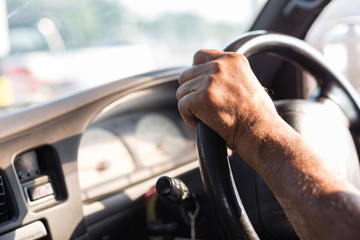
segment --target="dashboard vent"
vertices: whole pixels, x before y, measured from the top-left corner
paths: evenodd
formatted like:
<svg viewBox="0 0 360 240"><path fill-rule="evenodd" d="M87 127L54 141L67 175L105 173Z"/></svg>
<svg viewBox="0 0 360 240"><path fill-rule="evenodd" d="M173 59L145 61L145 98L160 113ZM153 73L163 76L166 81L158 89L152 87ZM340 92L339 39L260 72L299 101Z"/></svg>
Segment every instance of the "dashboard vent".
<svg viewBox="0 0 360 240"><path fill-rule="evenodd" d="M3 178L0 174L0 222L3 222L8 220L9 218L9 214L7 200L6 196L5 185L3 179Z"/></svg>

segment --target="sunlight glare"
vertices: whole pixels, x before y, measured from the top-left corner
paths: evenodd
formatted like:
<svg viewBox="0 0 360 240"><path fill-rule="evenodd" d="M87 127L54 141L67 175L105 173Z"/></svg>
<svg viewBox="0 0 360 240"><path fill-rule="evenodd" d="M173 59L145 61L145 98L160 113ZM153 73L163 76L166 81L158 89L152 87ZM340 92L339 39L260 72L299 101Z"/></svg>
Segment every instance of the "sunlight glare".
<svg viewBox="0 0 360 240"><path fill-rule="evenodd" d="M163 13L178 12L190 12L212 21L216 21L231 22L231 23L244 21L252 16L255 8L258 3L264 1L245 0L247 1L231 0L224 0L220 2L216 1L200 0L185 0L179 1L157 0L150 1L136 0L122 0L122 2L138 14L147 18L153 18Z"/></svg>
<svg viewBox="0 0 360 240"><path fill-rule="evenodd" d="M48 18L41 18L38 24L38 29L43 35L47 35L52 34L55 29L55 25L52 20L51 20Z"/></svg>

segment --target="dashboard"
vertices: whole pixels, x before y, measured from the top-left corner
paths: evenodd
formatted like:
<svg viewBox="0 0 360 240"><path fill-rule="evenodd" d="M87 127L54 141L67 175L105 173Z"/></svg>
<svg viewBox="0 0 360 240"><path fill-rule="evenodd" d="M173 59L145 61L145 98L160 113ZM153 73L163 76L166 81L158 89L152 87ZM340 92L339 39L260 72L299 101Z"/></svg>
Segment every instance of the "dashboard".
<svg viewBox="0 0 360 240"><path fill-rule="evenodd" d="M194 132L186 126L184 124L178 112L172 108L166 107L147 110L133 112L131 111L124 114L120 114L113 110L114 113L99 121L95 121L83 134L80 144L78 156L79 182L82 193L82 200L89 201L123 189L129 186L140 182L179 166L194 160L195 145L194 140Z"/></svg>
<svg viewBox="0 0 360 240"><path fill-rule="evenodd" d="M145 226L144 195L154 184L159 176L164 175L174 176L196 167L196 156L194 131L184 123L177 109L175 94L178 85L177 78L181 69L170 69L114 82L51 102L11 114L3 116L0 120L3 130L0 135L0 146L2 150L0 165L0 205L5 206L0 209L0 239L18 239L34 237L49 239L100 239L115 236L141 237L147 232L134 229Z"/></svg>

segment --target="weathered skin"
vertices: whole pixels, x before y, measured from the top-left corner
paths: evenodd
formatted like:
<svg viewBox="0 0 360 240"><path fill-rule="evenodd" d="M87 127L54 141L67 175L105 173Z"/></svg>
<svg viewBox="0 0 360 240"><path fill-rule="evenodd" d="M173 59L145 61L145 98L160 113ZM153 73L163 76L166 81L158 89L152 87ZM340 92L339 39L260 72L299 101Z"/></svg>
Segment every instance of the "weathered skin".
<svg viewBox="0 0 360 240"><path fill-rule="evenodd" d="M177 92L178 108L183 118L190 126L195 127L197 119L200 119L220 135L231 149L238 153L244 160L249 165L262 176L284 209L295 230L301 239L360 239L360 193L356 188L332 172L317 154L277 113L272 101L253 73L246 58L238 53L227 53L215 50L200 50L195 54L193 66L182 73L179 79L180 86Z"/></svg>

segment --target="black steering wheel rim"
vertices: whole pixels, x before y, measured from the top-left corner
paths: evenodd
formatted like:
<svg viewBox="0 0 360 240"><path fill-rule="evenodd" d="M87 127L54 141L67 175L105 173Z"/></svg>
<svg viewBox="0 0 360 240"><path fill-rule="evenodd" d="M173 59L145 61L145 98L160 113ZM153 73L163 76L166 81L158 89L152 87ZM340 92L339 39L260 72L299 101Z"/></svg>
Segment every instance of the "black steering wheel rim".
<svg viewBox="0 0 360 240"><path fill-rule="evenodd" d="M255 31L246 34L226 47L224 51L231 51L240 53L248 57L253 55L262 53L275 55L306 70L314 76L318 83L320 90L320 94L316 97L318 102L325 98L329 99L337 104L348 118L353 134L358 135L359 130L360 100L355 90L343 75L335 71L326 64L321 54L312 47L303 41L293 37L275 33L268 33L264 31ZM213 210L214 210L223 235L227 239L259 239L247 215L237 191L227 156L227 150L226 145L222 138L211 129L199 120L196 129L197 144L199 159L200 171L204 187Z"/></svg>

